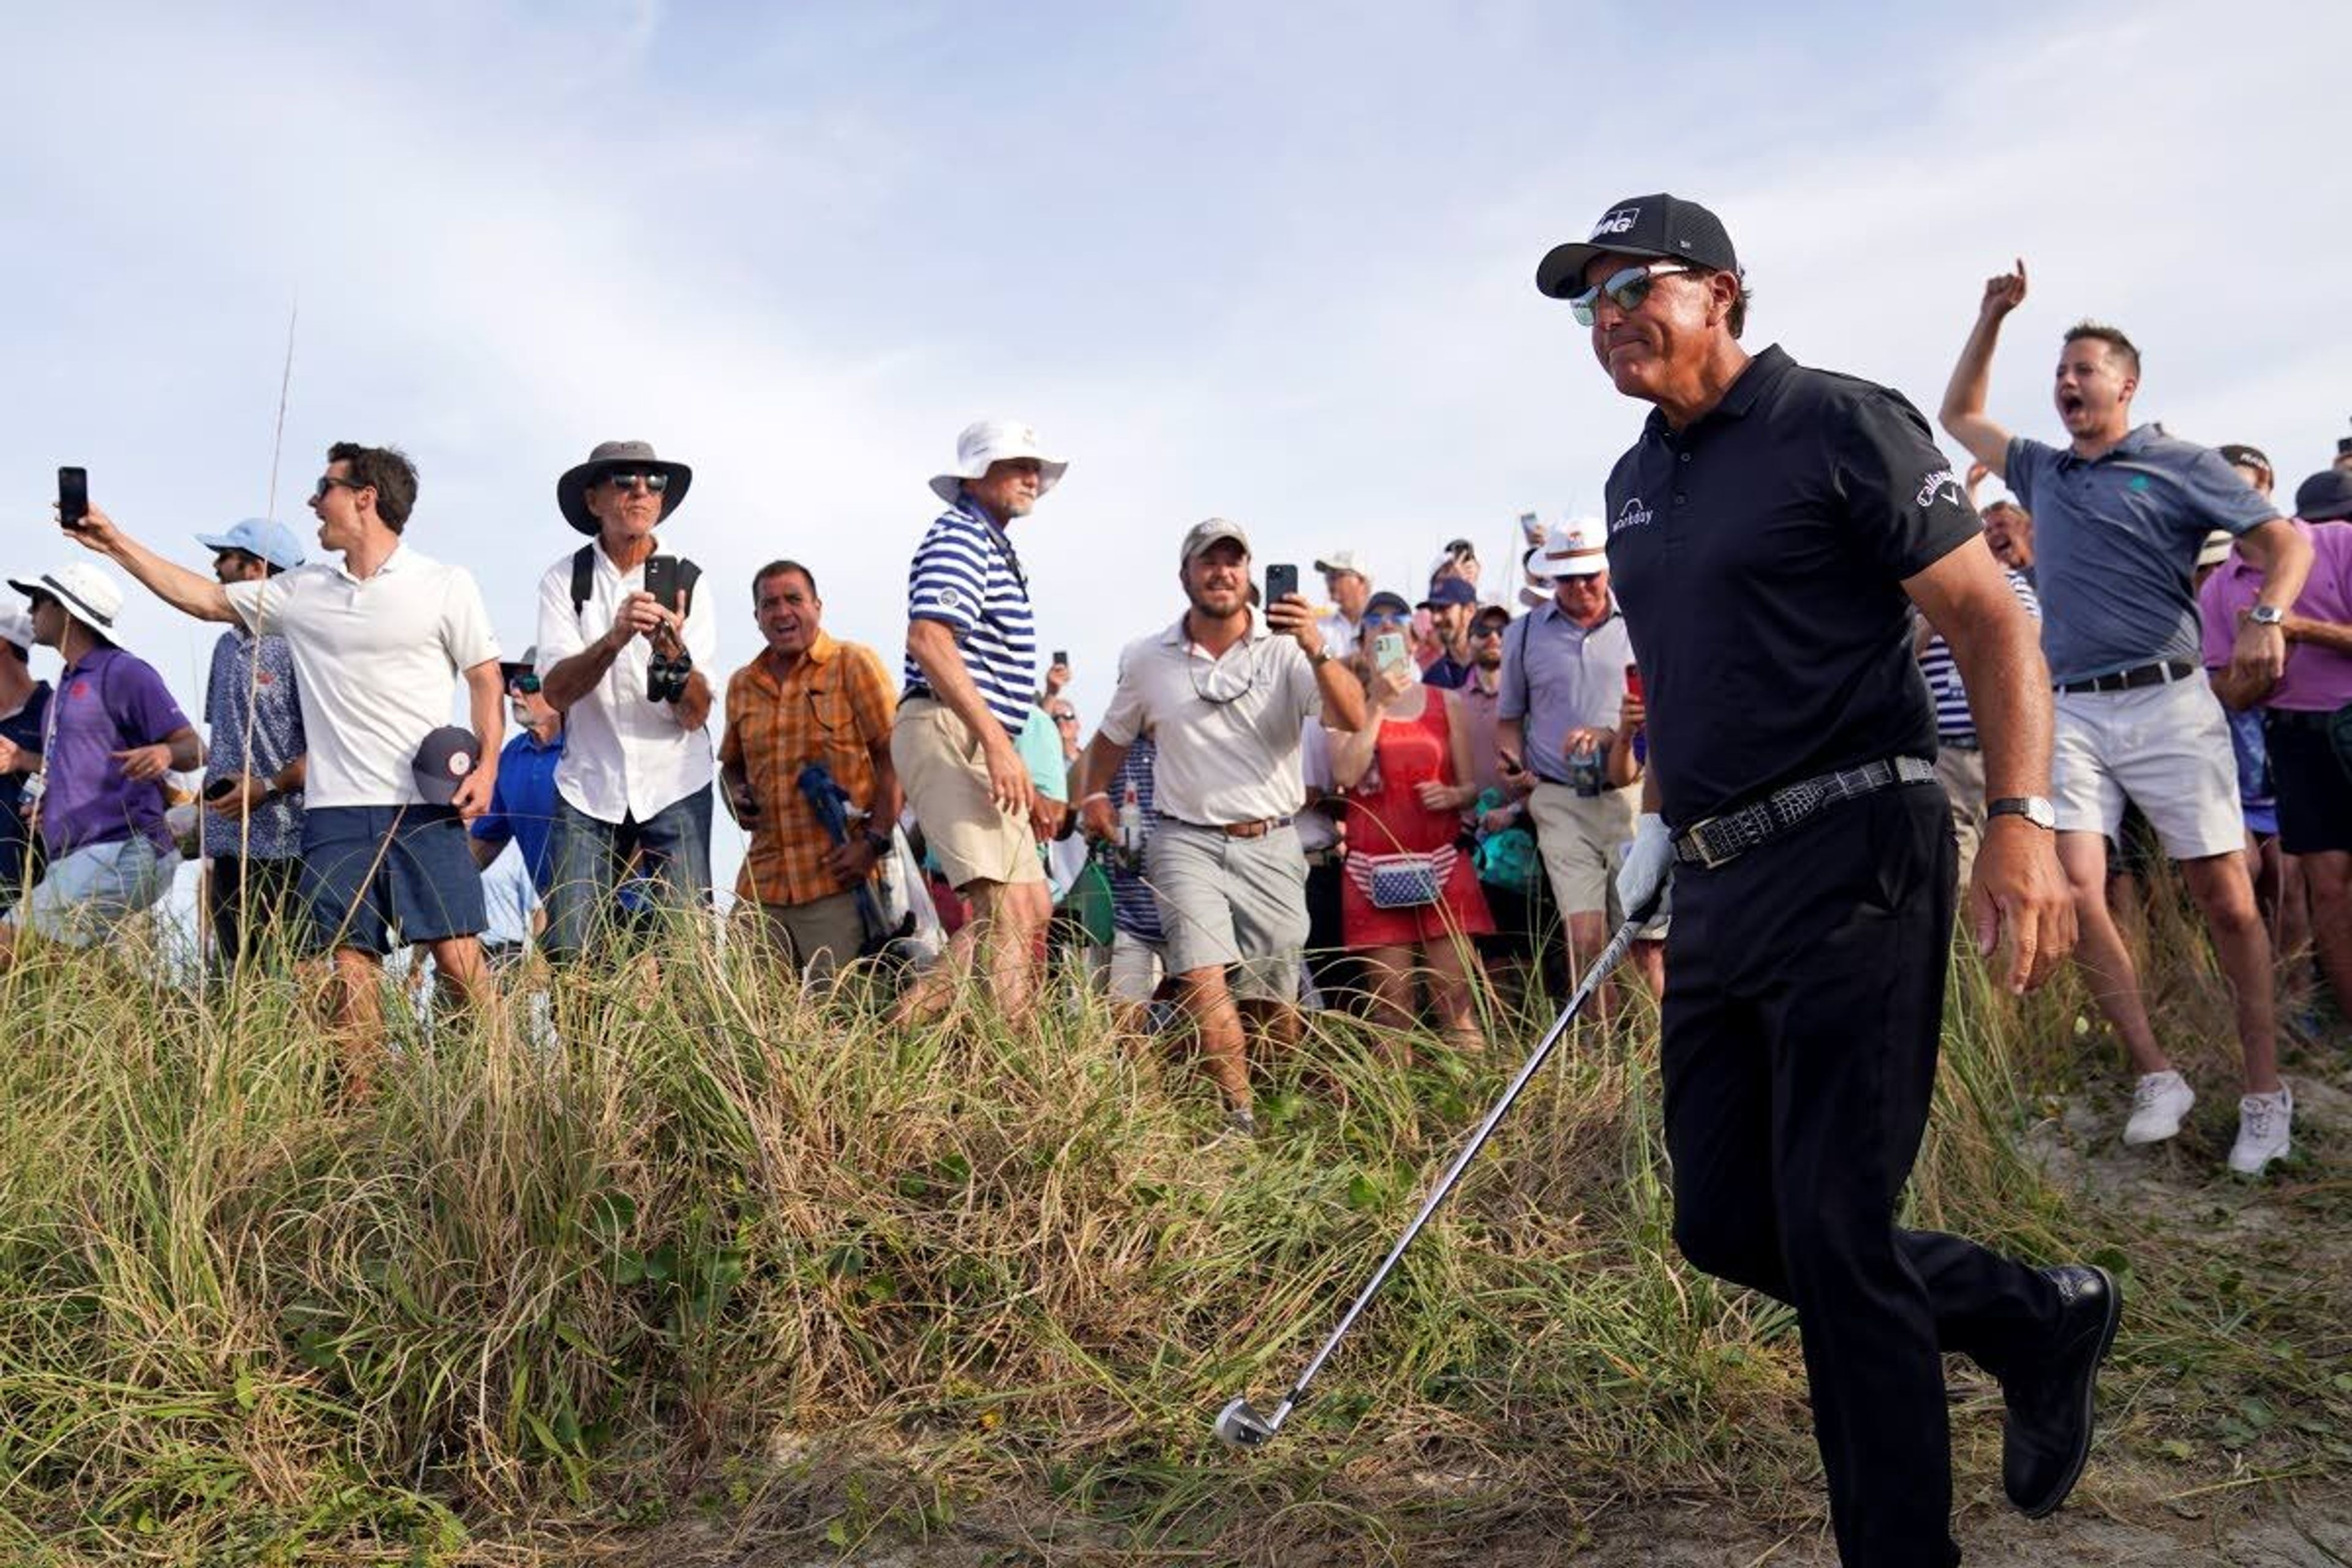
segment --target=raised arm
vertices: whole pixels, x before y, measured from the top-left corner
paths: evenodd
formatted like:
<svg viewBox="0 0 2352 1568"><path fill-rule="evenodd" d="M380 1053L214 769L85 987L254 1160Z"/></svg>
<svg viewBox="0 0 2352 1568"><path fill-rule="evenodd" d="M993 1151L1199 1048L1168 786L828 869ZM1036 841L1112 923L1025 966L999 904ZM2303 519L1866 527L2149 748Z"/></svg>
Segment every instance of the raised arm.
<svg viewBox="0 0 2352 1568"><path fill-rule="evenodd" d="M1941 426L1990 472L2006 479L2006 457L2011 433L1985 415L1990 365L2001 322L2024 300L2027 289L2025 265L2020 258L2015 272L1998 275L1987 280L1979 316L1963 347L1946 391L1938 416Z"/></svg>
<svg viewBox="0 0 2352 1568"><path fill-rule="evenodd" d="M221 583L161 557L134 540L100 509L91 506L80 529L66 531L80 544L119 563L129 574L166 603L190 616L205 621L235 623L238 618Z"/></svg>

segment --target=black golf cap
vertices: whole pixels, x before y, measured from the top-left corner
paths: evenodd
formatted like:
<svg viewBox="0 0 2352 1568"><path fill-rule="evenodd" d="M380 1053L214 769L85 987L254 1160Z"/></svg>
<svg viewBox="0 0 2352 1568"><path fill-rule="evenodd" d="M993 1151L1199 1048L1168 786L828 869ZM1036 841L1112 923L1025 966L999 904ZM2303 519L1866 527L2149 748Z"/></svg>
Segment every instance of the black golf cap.
<svg viewBox="0 0 2352 1568"><path fill-rule="evenodd" d="M2245 466L2258 468L2267 475L2275 475L2275 467L2260 448L2242 443L2223 444L2216 449L2225 461L2234 466Z"/></svg>
<svg viewBox="0 0 2352 1568"><path fill-rule="evenodd" d="M2352 521L2352 471L2332 468L2312 475L2298 486L2295 495L2295 515L2307 522Z"/></svg>
<svg viewBox="0 0 2352 1568"><path fill-rule="evenodd" d="M1622 199L1601 216L1586 241L1564 243L1552 248L1539 264L1536 279L1539 291L1549 298L1567 299L1584 290L1584 269L1593 257L1606 253L1677 259L1712 269L1738 273L1733 244L1719 219L1703 205L1663 193Z"/></svg>

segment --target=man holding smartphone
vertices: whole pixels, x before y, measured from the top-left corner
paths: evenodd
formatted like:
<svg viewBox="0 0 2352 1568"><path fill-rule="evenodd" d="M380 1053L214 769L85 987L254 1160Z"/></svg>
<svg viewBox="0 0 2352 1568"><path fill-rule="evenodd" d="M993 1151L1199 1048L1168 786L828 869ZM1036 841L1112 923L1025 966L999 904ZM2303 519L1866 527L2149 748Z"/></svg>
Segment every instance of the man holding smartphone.
<svg viewBox="0 0 2352 1568"><path fill-rule="evenodd" d="M1080 813L1088 837L1113 842L1118 824L1110 785L1138 736L1153 737L1156 829L1149 842L1147 877L1160 905L1168 970L1180 983L1179 1003L1199 1034L1205 1064L1223 1091L1229 1125L1245 1134L1255 1131L1237 995L1282 1039L1295 1038L1300 967L1308 930L1305 858L1292 821L1306 798L1301 769L1302 724L1318 715L1330 729L1353 732L1365 722L1364 689L1347 664L1327 652L1309 605L1296 592L1271 597L1261 617L1249 605L1249 542L1239 525L1212 518L1189 530L1180 547L1180 579L1190 607L1170 628L1129 645L1120 657L1117 691L1079 765Z"/></svg>
<svg viewBox="0 0 2352 1568"><path fill-rule="evenodd" d="M635 860L657 908L694 915L709 907L714 752L707 724L714 700L707 672L718 654L715 616L698 590L692 563L660 552L656 531L684 500L693 476L686 464L661 460L645 441L606 441L558 479L558 510L590 542L556 559L540 582L537 646L542 698L563 718L564 744L555 773L557 824L544 949L558 963L575 959L607 932L619 907L616 892Z"/></svg>
<svg viewBox="0 0 2352 1568"><path fill-rule="evenodd" d="M1527 565L1529 574L1552 584L1552 596L1506 629L1496 713L1496 741L1506 784L1526 799L1556 910L1565 922L1570 971L1578 973L1606 946L1614 909L1612 883L1622 846L1634 836L1637 790L1609 785L1604 770L1625 691L1623 672L1633 658L1626 624L1612 594L1601 527L1590 518L1556 526ZM1603 990L1604 1011L1613 994Z"/></svg>
<svg viewBox="0 0 2352 1568"><path fill-rule="evenodd" d="M94 506L74 538L109 558L183 614L285 636L297 674L306 749L301 886L314 949L331 953L336 981L333 1025L343 1057L345 1095L364 1097L383 1049L379 984L382 960L397 940L426 944L440 977L479 1007L492 999L478 938L486 920L480 879L467 849L463 822L483 810L494 791L502 724L497 645L478 588L468 572L432 560L404 541L418 490L415 468L398 448L335 443L310 498L321 547L338 557L259 579L223 584L164 559L126 533ZM446 721L452 676L463 676L478 760L445 805L430 804L416 774L421 748Z"/></svg>
<svg viewBox="0 0 2352 1568"><path fill-rule="evenodd" d="M2031 1268L1958 1237L1898 1228L1895 1211L1931 1107L1953 916L1953 846L1945 800L1934 781L1935 719L1910 644L1914 603L1943 630L1964 673L1995 801L1969 900L1979 947L2009 935L2008 984L2020 992L2048 978L2074 936L2047 801L2053 706L2033 626L2001 576L1971 510L1917 411L1891 389L1799 366L1776 346L1750 357L1738 342L1750 301L1727 233L1705 207L1659 194L1608 208L1587 240L1556 247L1537 272L1541 292L1569 301L1618 392L1654 406L1607 484L1607 554L1649 699L1644 814L1618 890L1629 912L1651 908L1675 876L1660 1052L1678 1247L1697 1268L1788 1301L1796 1310L1839 1554L1846 1568L1939 1568L1956 1563L1943 1352L1965 1352L2001 1381L2008 1409L2002 1478L2012 1504L2033 1518L2058 1508L2080 1473L2090 1446L2093 1384L2121 1310L2114 1280L2096 1268Z"/></svg>

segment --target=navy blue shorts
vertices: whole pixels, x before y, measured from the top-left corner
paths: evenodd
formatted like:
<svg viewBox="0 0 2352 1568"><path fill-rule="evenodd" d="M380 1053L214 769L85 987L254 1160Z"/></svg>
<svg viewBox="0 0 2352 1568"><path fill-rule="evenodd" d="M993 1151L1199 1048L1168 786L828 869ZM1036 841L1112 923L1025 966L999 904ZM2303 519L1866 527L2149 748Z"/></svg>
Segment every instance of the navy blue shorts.
<svg viewBox="0 0 2352 1568"><path fill-rule="evenodd" d="M352 948L382 955L390 952L395 939L405 943L478 933L487 925L484 894L465 827L453 807L418 805L312 807L304 812L301 891L310 910L314 951Z"/></svg>

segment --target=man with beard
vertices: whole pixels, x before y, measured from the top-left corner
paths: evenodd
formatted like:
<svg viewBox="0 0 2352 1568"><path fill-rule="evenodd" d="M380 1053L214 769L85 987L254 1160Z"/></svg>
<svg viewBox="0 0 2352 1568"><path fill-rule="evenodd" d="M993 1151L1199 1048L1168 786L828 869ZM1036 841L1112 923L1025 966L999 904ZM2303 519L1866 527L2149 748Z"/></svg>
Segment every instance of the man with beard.
<svg viewBox="0 0 2352 1568"><path fill-rule="evenodd" d="M866 937L856 889L874 887L904 802L890 749L896 701L883 662L872 648L835 639L822 628L823 604L808 567L781 559L762 567L753 580L755 623L767 646L728 680L719 761L729 805L751 839L737 881L737 898L755 904L786 965L821 982L859 955ZM855 826L847 842L837 845L799 784L801 771L820 762L847 797L845 807Z"/></svg>
<svg viewBox="0 0 2352 1568"><path fill-rule="evenodd" d="M2138 351L2119 329L2084 321L2063 336L2053 393L2069 443L2062 449L2011 433L1984 414L1992 357L2002 322L2026 298L2023 261L1986 282L1979 316L1951 375L1940 413L1943 428L2004 481L2033 514L2042 645L2056 690L2053 771L2059 847L2081 930L2080 961L2105 1017L2123 1038L2139 1078L2123 1141L2138 1145L2175 1136L2196 1096L2157 1042L2133 962L2108 910L2106 841L2117 834L2128 801L2147 815L2203 914L2235 998L2244 1087L2231 1169L2252 1175L2288 1149L2293 1099L2278 1074L2272 949L2242 850L2244 834L2226 716L2204 674L2192 572L2208 532L2227 531L2262 577L2246 623L2236 636L2231 678L2265 686L2282 676L2287 650L2283 623L2310 570L2311 545L2217 453L2129 419L2141 373Z"/></svg>
<svg viewBox="0 0 2352 1568"><path fill-rule="evenodd" d="M1299 969L1307 931L1304 856L1292 821L1304 798L1300 755L1302 724L1318 713L1330 729L1352 732L1365 721L1363 689L1344 662L1331 657L1305 598L1292 594L1255 613L1248 605L1250 544L1239 526L1213 517L1187 532L1180 551L1180 578L1191 607L1169 629L1129 645L1120 657L1118 689L1080 763L1079 805L1087 836L1101 842L1116 837L1116 809L1108 790L1133 741L1145 732L1155 738L1155 805L1160 817L1148 848L1148 878L1160 903L1168 971L1179 980L1179 1004L1199 1034L1203 1056L1223 1095L1229 1125L1246 1135L1255 1131L1237 994L1261 1014L1277 1038L1295 1038Z"/></svg>
<svg viewBox="0 0 2352 1568"><path fill-rule="evenodd" d="M1738 342L1750 301L1728 235L1705 207L1661 193L1616 203L1582 241L1554 247L1537 272L1542 293L1569 300L1617 391L1654 407L1607 483L1608 561L1644 681L1649 753L1642 818L1617 890L1631 915L1656 906L1675 876L1660 1052L1678 1247L1696 1266L1795 1307L1840 1558L1848 1568L1939 1568L1960 1561L1949 1533L1951 1480L1942 1352L1965 1352L2001 1380L2008 1405L2003 1479L2012 1503L2035 1518L2060 1506L2089 1452L2093 1377L2115 1331L2119 1298L2095 1268L2032 1269L1958 1237L1898 1228L1896 1209L1932 1101L1954 907L1953 852L1946 804L1933 779L1934 719L1909 639L1915 602L1946 632L1965 675L1995 799L1969 900L1980 950L2008 929L2011 989L2039 984L2071 943L2071 912L2047 827L2048 689L2030 623L1983 542L1978 521L1916 410L1892 390L1799 365L1775 345L1751 358Z"/></svg>

